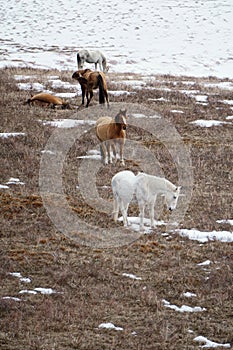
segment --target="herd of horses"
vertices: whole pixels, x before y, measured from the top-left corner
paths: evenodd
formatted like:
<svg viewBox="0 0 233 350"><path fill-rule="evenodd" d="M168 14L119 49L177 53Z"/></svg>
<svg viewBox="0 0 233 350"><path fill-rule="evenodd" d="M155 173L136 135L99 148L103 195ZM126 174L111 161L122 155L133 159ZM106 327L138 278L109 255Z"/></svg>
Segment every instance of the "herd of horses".
<svg viewBox="0 0 233 350"><path fill-rule="evenodd" d="M161 178L140 172L136 177L132 171L123 170L117 173L112 179L111 185L114 198L113 209L113 217L115 222L117 222L119 210L122 212L124 226L128 226L129 222L127 216L128 206L134 195L135 195L138 201L140 221L140 229L143 230L144 214L145 206L148 205L150 210L150 217L151 227L154 227L154 207L157 195L164 196L169 210L175 209L180 192L180 187L176 186L164 178ZM86 100L86 107L88 107L93 96L93 90L99 89L99 104L106 104L109 108L109 102L106 78L105 74L108 70L106 57L99 51L80 50L77 54L77 60L78 70L73 73L72 78L78 81L81 87L82 97L82 105L84 105ZM127 110L120 110L114 118L104 116L97 119L95 128L97 137L100 142L100 147L102 160L105 165L113 163L117 164L117 147L119 147L120 159L120 164L125 166L124 155L124 147L126 138L127 118ZM39 102L43 104L51 105L52 107L59 106L63 108L70 108L69 104L58 97L45 93L40 93L33 96L27 100L28 104ZM87 68L83 68L85 62L91 63L95 63L95 72ZM100 71L96 71L99 64Z"/></svg>

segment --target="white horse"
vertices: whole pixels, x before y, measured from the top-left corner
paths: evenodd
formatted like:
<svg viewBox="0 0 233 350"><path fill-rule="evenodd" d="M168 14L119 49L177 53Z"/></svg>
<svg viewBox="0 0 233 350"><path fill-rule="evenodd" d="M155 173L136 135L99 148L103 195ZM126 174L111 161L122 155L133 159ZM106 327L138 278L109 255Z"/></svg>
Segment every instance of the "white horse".
<svg viewBox="0 0 233 350"><path fill-rule="evenodd" d="M112 189L114 197L113 213L114 217L114 221L117 221L119 211L119 207L123 217L123 222L126 227L128 225L127 212L129 204L135 193L138 202L140 214L140 229L144 230L144 216L145 206L148 205L150 210L150 219L151 227L154 227L154 208L157 195L165 196L166 203L169 210L173 211L176 207L181 187L177 187L168 180L167 179L143 173L139 173L136 177L132 171L121 171L112 178Z"/></svg>
<svg viewBox="0 0 233 350"><path fill-rule="evenodd" d="M83 69L84 63L85 62L90 63L94 63L95 65L95 70L97 70L97 64L99 64L99 69L104 72L107 72L108 68L107 67L106 57L98 50L93 51L87 50L83 49L85 50L82 50L78 51L77 56L78 70Z"/></svg>

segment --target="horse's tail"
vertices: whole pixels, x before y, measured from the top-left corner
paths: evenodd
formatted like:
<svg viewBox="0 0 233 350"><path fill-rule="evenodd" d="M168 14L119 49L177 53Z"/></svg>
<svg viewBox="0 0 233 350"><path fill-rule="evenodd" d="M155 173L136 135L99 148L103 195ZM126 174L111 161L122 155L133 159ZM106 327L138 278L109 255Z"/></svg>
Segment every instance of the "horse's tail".
<svg viewBox="0 0 233 350"><path fill-rule="evenodd" d="M99 104L104 104L105 102L104 86L103 79L100 73L97 78L97 82L99 89Z"/></svg>

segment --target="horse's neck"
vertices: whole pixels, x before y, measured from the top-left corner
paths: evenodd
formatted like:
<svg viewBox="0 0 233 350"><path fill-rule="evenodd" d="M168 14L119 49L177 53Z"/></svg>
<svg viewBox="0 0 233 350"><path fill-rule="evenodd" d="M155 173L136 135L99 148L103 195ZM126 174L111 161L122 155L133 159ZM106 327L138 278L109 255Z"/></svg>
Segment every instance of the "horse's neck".
<svg viewBox="0 0 233 350"><path fill-rule="evenodd" d="M150 192L154 193L155 194L164 194L168 192L170 192L175 189L173 188L175 187L171 182L164 178L153 176L149 176L148 181L149 188Z"/></svg>
<svg viewBox="0 0 233 350"><path fill-rule="evenodd" d="M120 134L124 135L125 134L125 130L124 132L122 124L118 123L114 123L114 126L117 134L120 135Z"/></svg>
<svg viewBox="0 0 233 350"><path fill-rule="evenodd" d="M124 138L125 136L125 131L123 129L121 124L115 122L114 117L111 122L108 126L108 137L106 138L111 139Z"/></svg>
<svg viewBox="0 0 233 350"><path fill-rule="evenodd" d="M91 74L91 70L87 68L85 70L84 68L81 72L80 70L82 76L86 78Z"/></svg>
<svg viewBox="0 0 233 350"><path fill-rule="evenodd" d="M171 192L175 191L176 187L173 183L166 179L164 179L165 181L166 190L167 192Z"/></svg>

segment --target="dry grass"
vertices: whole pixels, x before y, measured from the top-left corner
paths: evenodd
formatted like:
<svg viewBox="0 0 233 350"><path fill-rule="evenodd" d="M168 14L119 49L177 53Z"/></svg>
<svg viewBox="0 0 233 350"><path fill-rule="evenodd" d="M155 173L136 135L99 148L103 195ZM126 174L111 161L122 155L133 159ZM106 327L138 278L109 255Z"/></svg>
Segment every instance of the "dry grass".
<svg viewBox="0 0 233 350"><path fill-rule="evenodd" d="M31 81L45 83L47 88L51 88L48 75L57 75L63 80L72 83L71 72L45 71L26 69L6 69L1 71L0 86L1 132L25 132L26 136L0 140L1 146L1 163L0 184L4 183L11 177L18 177L26 186L11 186L9 190L1 190L0 280L1 284L0 311L0 349L83 349L87 350L110 349L155 349L160 350L197 349L199 345L192 340L199 334L219 343L233 343L232 299L233 267L232 244L214 241L204 244L180 238L175 232L167 237L162 235L163 228L158 227L151 235L143 236L132 244L118 248L106 249L95 249L82 246L59 233L48 217L40 196L38 182L41 153L54 129L48 126L44 127L38 120L49 120L72 116L74 112L46 109L36 107L30 108L22 103L27 100L29 93L18 88L14 79L15 74L32 75ZM218 225L216 219L232 219L232 125L207 129L194 126L188 122L198 119L216 119L224 121L226 116L232 114L230 107L221 101L232 98L229 92L216 88L204 87L203 82L219 82L215 78L203 79L167 76L158 76L147 84L147 88L139 89L120 84L121 80L126 80L128 76L109 74L109 90L115 90L116 86L112 81L119 81L118 89L127 89L135 94L115 97L111 95L111 101L142 104L158 112L172 122L190 148L194 173L194 186L192 200L181 226L188 228L194 227L203 230L223 229L230 230L229 225ZM94 133L89 133L71 148L64 167L64 180L66 195L73 210L90 223L97 223L101 226L114 227L114 223L107 216L88 206L76 189L79 162L76 157L84 153L89 143L96 144ZM177 176L166 149L141 130L131 128L127 137L135 140L139 137L156 155L157 159L162 163L165 175L176 182ZM164 307L162 299L166 299L173 304L205 307L207 311L200 313L180 313ZM109 184L112 176L118 169L109 166L98 170L97 185ZM179 91L189 89L197 89L208 96L208 105L197 104L195 100ZM33 289L39 286L53 288L59 294L45 295L17 294L23 288ZM123 327L124 331L102 330L97 327L105 321ZM15 277L10 276L8 272L18 272L33 279L29 286L21 282ZM132 280L121 275L124 273L133 273L143 280ZM196 297L187 300L182 294L187 291L197 293ZM208 259L213 263L204 269L196 264ZM110 201L112 197L110 188L100 194ZM132 162L127 162L127 168L137 171L140 167ZM2 299L3 296L21 297L20 302L9 299ZM80 104L80 96L70 102L74 105ZM182 110L184 114L171 113L171 109ZM195 85L186 85L187 80L194 81ZM162 97L167 101L156 100Z"/></svg>

